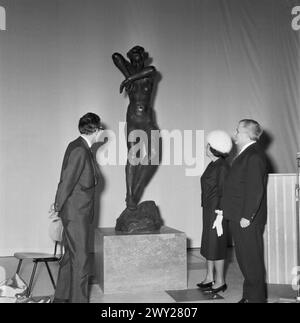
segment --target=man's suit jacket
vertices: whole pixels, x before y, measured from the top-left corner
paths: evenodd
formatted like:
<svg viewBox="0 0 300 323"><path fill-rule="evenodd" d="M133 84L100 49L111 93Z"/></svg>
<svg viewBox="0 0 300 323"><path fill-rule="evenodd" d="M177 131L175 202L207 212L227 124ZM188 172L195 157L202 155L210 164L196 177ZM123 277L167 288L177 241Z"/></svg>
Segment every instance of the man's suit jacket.
<svg viewBox="0 0 300 323"><path fill-rule="evenodd" d="M65 153L63 161L60 179L57 190L55 201L55 208L61 218L68 220L76 220L77 217L87 217L91 222L93 218L95 185L97 184L97 176L96 167L91 150L86 141L81 137L79 137L69 144Z"/></svg>
<svg viewBox="0 0 300 323"><path fill-rule="evenodd" d="M249 219L249 221L264 225L266 224L267 214L267 198L266 194L267 178L267 168L266 157L263 151L260 147L258 143L253 143L234 160L224 185L223 204L223 214L226 219L237 222L240 222L241 218Z"/></svg>

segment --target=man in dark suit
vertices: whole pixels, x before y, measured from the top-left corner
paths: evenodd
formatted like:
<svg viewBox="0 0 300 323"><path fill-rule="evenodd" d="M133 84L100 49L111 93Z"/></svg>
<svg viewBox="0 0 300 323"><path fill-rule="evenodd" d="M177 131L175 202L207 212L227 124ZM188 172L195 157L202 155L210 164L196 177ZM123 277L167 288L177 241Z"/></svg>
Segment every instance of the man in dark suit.
<svg viewBox="0 0 300 323"><path fill-rule="evenodd" d="M266 196L267 174L267 167L265 154L257 142L263 131L260 125L254 120L245 119L240 121L236 131L235 140L239 153L237 157L233 161L231 169L225 182L223 200L223 215L225 219L229 220L235 246L237 260L244 277L243 297L239 303L262 303L266 302L266 295L265 272L263 245L263 233L267 218L267 203Z"/></svg>
<svg viewBox="0 0 300 323"><path fill-rule="evenodd" d="M60 179L57 190L54 206L54 212L61 218L64 230L63 238L65 250L64 255L60 263L57 285L53 302L88 303L88 276L89 272L88 261L88 249L89 227L93 219L94 201L95 187L97 183L97 178L96 165L91 150L91 146L98 141L101 128L101 121L98 115L92 113L88 113L80 119L78 126L81 136L69 144L65 153L63 161Z"/></svg>

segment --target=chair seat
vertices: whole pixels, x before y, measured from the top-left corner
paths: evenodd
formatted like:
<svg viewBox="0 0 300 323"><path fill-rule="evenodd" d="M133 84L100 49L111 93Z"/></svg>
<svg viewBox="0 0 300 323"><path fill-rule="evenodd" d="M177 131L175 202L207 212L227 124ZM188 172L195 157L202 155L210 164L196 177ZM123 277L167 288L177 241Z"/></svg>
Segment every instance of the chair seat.
<svg viewBox="0 0 300 323"><path fill-rule="evenodd" d="M43 260L52 261L57 261L60 257L60 255L58 255L54 256L53 254L29 252L23 252L25 253L19 252L17 253L15 253L14 256L15 257L18 259L33 259L43 261Z"/></svg>

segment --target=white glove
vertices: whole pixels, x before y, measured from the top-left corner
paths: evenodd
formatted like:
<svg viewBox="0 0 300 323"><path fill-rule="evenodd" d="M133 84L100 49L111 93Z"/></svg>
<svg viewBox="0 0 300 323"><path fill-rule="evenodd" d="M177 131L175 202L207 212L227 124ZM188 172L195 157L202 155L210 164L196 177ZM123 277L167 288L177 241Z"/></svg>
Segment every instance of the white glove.
<svg viewBox="0 0 300 323"><path fill-rule="evenodd" d="M223 211L217 210L215 210L215 212L217 215L217 216L213 224L213 225L212 229L216 229L217 231L217 236L219 237L223 235L223 229L222 225L223 217Z"/></svg>

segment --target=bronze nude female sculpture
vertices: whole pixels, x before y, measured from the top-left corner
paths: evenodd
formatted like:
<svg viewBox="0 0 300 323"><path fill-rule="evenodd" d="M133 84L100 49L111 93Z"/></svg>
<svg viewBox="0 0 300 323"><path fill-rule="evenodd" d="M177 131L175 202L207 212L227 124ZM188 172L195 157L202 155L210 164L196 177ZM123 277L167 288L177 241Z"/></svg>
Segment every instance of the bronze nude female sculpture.
<svg viewBox="0 0 300 323"><path fill-rule="evenodd" d="M142 46L134 46L127 54L129 61L124 58L119 52L112 55L113 62L126 78L120 85L120 94L125 89L129 98L129 104L126 117L127 135L127 152L128 150L126 169L126 209L117 221L116 230L120 231L135 232L140 232L157 230L161 225L157 207L153 201L144 202L138 205L145 187L153 175L157 167L159 162L157 162L158 148L151 140L151 135L155 130L157 135L159 129L155 123L152 105L152 96L157 72L154 66L146 66L146 61L149 57ZM130 140L130 133L137 130L142 130L146 136L141 136L134 140ZM144 144L146 148L146 152L141 160L140 152L136 153L134 146ZM136 163L138 157L140 162Z"/></svg>

